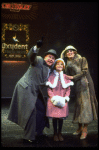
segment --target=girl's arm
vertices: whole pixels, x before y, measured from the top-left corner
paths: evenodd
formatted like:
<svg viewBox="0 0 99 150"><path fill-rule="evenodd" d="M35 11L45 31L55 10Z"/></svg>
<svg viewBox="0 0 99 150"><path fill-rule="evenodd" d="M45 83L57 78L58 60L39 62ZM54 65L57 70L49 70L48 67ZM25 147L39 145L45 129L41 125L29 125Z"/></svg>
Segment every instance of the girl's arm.
<svg viewBox="0 0 99 150"><path fill-rule="evenodd" d="M70 86L66 88L65 91L65 97L64 95L65 99L67 96L67 101L69 101L70 92L71 90L70 91ZM66 74L65 76L65 81L67 84L71 82L71 80L68 80L68 76Z"/></svg>
<svg viewBox="0 0 99 150"><path fill-rule="evenodd" d="M54 95L53 92L53 89L49 88L47 89L48 95L51 99Z"/></svg>
<svg viewBox="0 0 99 150"><path fill-rule="evenodd" d="M53 89L49 87L47 88L48 96L51 98L54 96ZM49 82L51 82L53 77L51 76L49 76L48 81Z"/></svg>
<svg viewBox="0 0 99 150"><path fill-rule="evenodd" d="M68 87L67 89L66 87L65 97L64 95L65 101L66 102L68 102L70 98L69 99L70 93L70 87Z"/></svg>
<svg viewBox="0 0 99 150"><path fill-rule="evenodd" d="M68 96L69 98L70 94L70 87L68 87L67 89L66 87L65 97Z"/></svg>

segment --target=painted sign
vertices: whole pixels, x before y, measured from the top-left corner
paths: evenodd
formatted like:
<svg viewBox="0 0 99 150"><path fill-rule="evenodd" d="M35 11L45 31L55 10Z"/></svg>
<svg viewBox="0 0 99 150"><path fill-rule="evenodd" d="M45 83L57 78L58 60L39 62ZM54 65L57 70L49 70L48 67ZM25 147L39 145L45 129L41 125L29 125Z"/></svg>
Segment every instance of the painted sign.
<svg viewBox="0 0 99 150"><path fill-rule="evenodd" d="M2 9L10 9L10 11L15 11L19 12L21 10L30 10L32 6L33 5L24 4L20 3L22 4L14 3L2 3L1 7L2 5Z"/></svg>
<svg viewBox="0 0 99 150"><path fill-rule="evenodd" d="M26 24L21 24L3 23L2 26L2 57L5 61L5 59L8 60L14 59L12 60L18 59L22 60L26 58L27 57L29 40L29 28L28 26L30 25Z"/></svg>

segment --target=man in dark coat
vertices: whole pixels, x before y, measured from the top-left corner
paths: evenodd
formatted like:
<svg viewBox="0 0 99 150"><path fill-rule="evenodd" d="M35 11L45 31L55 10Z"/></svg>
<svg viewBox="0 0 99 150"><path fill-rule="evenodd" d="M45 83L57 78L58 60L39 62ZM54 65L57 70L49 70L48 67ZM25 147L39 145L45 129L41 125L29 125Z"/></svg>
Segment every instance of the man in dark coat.
<svg viewBox="0 0 99 150"><path fill-rule="evenodd" d="M42 44L42 42L40 39L37 43L37 45L32 47L29 52L27 56L30 62L30 65L28 69L21 79L18 81L15 87L12 98L9 111L8 118L10 121L14 122L20 126L24 129L24 139L30 142L36 141L35 140L36 133L39 136L43 135L42 134L42 132L45 126L49 127L49 126L48 118L46 118L46 114L47 94L47 89L44 85L44 83L47 79L52 69L52 66L54 62L57 57L56 51L52 49L48 50L45 54L44 59L40 56L37 56L39 50Z"/></svg>

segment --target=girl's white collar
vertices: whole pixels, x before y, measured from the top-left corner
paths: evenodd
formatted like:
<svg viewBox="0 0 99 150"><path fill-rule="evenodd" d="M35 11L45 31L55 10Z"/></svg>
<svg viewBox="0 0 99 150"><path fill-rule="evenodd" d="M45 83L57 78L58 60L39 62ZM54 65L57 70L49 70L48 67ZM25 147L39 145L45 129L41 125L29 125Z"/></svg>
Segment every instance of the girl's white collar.
<svg viewBox="0 0 99 150"><path fill-rule="evenodd" d="M70 86L70 85L74 85L74 83L72 81L66 84L64 80L63 71L59 72L61 73L58 72L55 70L53 71L55 75L54 82L52 85L51 82L47 81L46 84L48 86L51 88L55 88L57 86L59 75L60 74L60 78L61 82L63 88L66 88Z"/></svg>

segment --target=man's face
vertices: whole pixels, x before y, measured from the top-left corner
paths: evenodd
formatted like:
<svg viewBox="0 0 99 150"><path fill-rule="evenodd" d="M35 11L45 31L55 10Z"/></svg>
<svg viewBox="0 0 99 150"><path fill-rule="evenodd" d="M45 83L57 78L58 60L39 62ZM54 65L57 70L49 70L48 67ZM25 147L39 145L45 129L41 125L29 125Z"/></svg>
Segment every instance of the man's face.
<svg viewBox="0 0 99 150"><path fill-rule="evenodd" d="M52 66L55 60L55 56L51 54L49 54L45 56L44 59L47 65L50 67Z"/></svg>

